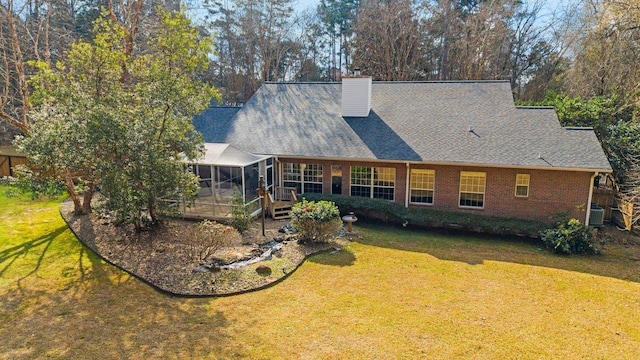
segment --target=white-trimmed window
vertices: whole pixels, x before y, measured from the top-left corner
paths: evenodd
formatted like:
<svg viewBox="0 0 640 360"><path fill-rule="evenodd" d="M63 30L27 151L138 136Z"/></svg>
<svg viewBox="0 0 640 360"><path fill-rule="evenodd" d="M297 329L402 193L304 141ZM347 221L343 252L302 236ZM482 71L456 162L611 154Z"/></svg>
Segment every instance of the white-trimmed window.
<svg viewBox="0 0 640 360"><path fill-rule="evenodd" d="M283 171L283 182L284 186L293 187L297 188L296 192L300 194L302 181L301 180L301 169L300 164L296 163L282 163Z"/></svg>
<svg viewBox="0 0 640 360"><path fill-rule="evenodd" d="M460 191L459 206L462 207L483 208L484 206L486 182L486 172L472 172L462 171L460 174Z"/></svg>
<svg viewBox="0 0 640 360"><path fill-rule="evenodd" d="M350 172L350 186L351 196L371 197L372 177L372 167L351 167Z"/></svg>
<svg viewBox="0 0 640 360"><path fill-rule="evenodd" d="M322 180L323 177L322 172L322 164L283 163L283 180L284 186L291 187L295 187L298 194L311 193L322 193L322 189L323 185Z"/></svg>
<svg viewBox="0 0 640 360"><path fill-rule="evenodd" d="M529 174L517 174L516 177L515 196L518 197L527 197L529 196L529 192L530 176Z"/></svg>
<svg viewBox="0 0 640 360"><path fill-rule="evenodd" d="M373 167L350 167L350 192L352 196L358 196L383 199L394 201L395 187L395 177L396 173L395 168Z"/></svg>
<svg viewBox="0 0 640 360"><path fill-rule="evenodd" d="M421 169L411 169L410 176L410 202L418 204L433 204L434 198L435 170Z"/></svg>

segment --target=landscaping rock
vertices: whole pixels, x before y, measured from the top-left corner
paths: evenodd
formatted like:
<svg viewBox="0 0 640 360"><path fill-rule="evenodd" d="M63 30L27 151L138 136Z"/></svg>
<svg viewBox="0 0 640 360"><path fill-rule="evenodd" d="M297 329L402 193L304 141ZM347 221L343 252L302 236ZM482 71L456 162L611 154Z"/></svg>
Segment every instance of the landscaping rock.
<svg viewBox="0 0 640 360"><path fill-rule="evenodd" d="M271 268L265 265L261 265L256 268L256 273L257 273L262 276L267 276L271 275L272 271Z"/></svg>
<svg viewBox="0 0 640 360"><path fill-rule="evenodd" d="M286 224L282 226L278 231L281 233L289 234L293 233L293 229L292 225L288 224Z"/></svg>
<svg viewBox="0 0 640 360"><path fill-rule="evenodd" d="M210 267L207 265L200 265L198 266L191 271L194 273L205 273L210 271Z"/></svg>

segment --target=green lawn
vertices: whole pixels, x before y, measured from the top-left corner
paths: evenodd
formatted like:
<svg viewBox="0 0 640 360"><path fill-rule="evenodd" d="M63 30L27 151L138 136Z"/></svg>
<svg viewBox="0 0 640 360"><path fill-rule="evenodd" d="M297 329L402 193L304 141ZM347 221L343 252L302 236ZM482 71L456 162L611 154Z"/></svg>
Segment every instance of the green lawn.
<svg viewBox="0 0 640 360"><path fill-rule="evenodd" d="M91 358L336 359L490 359L503 358L636 359L640 350L640 263L629 248L607 248L605 255L596 257L559 257L522 242L434 234L397 229L357 226L366 238L350 244L344 252L313 256L285 281L266 290L223 298L193 299L173 298L157 293L148 286L105 263L82 247L65 225L58 212L59 202L6 199L4 187L0 189L0 358L12 359L45 357L77 359Z"/></svg>

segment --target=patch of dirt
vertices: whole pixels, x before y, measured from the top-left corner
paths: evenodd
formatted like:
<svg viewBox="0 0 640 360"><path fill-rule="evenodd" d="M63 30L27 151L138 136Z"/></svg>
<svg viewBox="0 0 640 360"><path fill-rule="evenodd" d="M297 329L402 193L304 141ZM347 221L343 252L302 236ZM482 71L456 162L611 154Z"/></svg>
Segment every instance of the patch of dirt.
<svg viewBox="0 0 640 360"><path fill-rule="evenodd" d="M620 245L625 246L640 246L640 238L637 233L628 231L622 230L613 225L608 225L599 229L601 236L607 239L608 243Z"/></svg>
<svg viewBox="0 0 640 360"><path fill-rule="evenodd" d="M164 221L159 227L136 234L132 226L116 226L107 220L95 214L78 216L73 213L73 203L65 200L61 206L61 213L68 225L82 243L108 262L122 269L161 290L175 295L190 296L215 296L236 294L267 287L283 279L295 270L310 255L335 248L339 248L345 243L340 238L325 244L299 244L294 237L287 236L279 231L288 221L265 219L265 236L263 236L260 218L254 221L251 228L241 236L237 235L225 247L218 250L204 261L199 260L196 253L198 248L188 234L193 232L194 221L176 219ZM236 269L223 270L209 266L213 258L228 262L245 259L260 252L261 246L275 240L281 242L282 246L270 259Z"/></svg>
<svg viewBox="0 0 640 360"><path fill-rule="evenodd" d="M607 239L603 250L622 254L627 258L634 261L640 261L640 237L636 230L629 232L630 231L621 230L615 226L611 225L607 225L599 229L599 232L602 238Z"/></svg>

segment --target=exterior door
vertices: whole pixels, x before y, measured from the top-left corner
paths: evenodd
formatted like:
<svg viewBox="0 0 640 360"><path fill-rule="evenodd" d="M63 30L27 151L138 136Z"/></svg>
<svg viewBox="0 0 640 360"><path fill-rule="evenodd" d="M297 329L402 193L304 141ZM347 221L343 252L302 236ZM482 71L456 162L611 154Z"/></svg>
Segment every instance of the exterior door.
<svg viewBox="0 0 640 360"><path fill-rule="evenodd" d="M342 194L342 166L340 165L334 165L331 167L332 179L332 194Z"/></svg>

